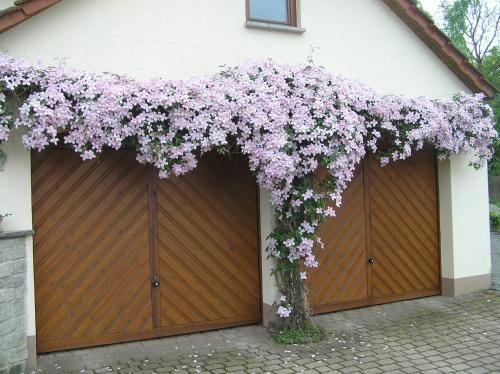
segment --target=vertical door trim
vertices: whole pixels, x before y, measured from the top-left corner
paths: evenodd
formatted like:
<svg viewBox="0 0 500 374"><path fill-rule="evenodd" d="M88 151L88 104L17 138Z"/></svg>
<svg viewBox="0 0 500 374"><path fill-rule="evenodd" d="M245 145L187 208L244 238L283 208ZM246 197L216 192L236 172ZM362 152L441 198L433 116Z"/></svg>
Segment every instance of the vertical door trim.
<svg viewBox="0 0 500 374"><path fill-rule="evenodd" d="M439 174L438 165L439 161L437 151L436 149L433 149L434 162L435 170L436 200L437 220L437 231L438 235L437 240L438 247L439 265L439 288L440 296L442 293L442 259L441 236L441 220L440 197L440 193Z"/></svg>
<svg viewBox="0 0 500 374"><path fill-rule="evenodd" d="M260 200L261 196L260 187L255 179L256 196L256 200L257 224L258 253L259 271L259 288L260 310L260 319L259 323L263 324L264 320L263 282L263 272L262 255L263 255L262 251L267 249L263 248L262 247L261 223Z"/></svg>
<svg viewBox="0 0 500 374"><path fill-rule="evenodd" d="M158 234L158 228L157 211L158 207L157 202L157 172L151 164L148 168L149 221L149 241L151 270L151 283L152 313L152 321L154 329L161 327L161 298L160 287L153 287L152 283L155 279L159 281L159 271Z"/></svg>
<svg viewBox="0 0 500 374"><path fill-rule="evenodd" d="M367 155L362 162L363 176L364 198L365 220L365 232L366 254L367 283L367 299L372 301L373 295L372 279L373 277L373 264L368 264L368 259L372 257L373 254L372 249L372 236L371 229L372 225L371 204L371 197L370 193L371 189L370 173L371 161L371 155Z"/></svg>

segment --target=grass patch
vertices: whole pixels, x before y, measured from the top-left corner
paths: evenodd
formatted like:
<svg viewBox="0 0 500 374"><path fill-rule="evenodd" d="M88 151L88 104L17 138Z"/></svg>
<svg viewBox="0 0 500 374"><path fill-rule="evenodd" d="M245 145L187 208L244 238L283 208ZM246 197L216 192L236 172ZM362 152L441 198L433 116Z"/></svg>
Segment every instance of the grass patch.
<svg viewBox="0 0 500 374"><path fill-rule="evenodd" d="M494 198L490 198L490 226L493 231L500 231L500 201Z"/></svg>
<svg viewBox="0 0 500 374"><path fill-rule="evenodd" d="M273 340L277 343L282 344L303 344L316 343L321 341L325 339L326 333L324 329L311 323L309 326L304 329L298 330L285 329L283 330L276 330L272 331L271 335Z"/></svg>
<svg viewBox="0 0 500 374"><path fill-rule="evenodd" d="M496 212L490 212L490 225L493 230L498 231L499 231L500 223L500 214Z"/></svg>

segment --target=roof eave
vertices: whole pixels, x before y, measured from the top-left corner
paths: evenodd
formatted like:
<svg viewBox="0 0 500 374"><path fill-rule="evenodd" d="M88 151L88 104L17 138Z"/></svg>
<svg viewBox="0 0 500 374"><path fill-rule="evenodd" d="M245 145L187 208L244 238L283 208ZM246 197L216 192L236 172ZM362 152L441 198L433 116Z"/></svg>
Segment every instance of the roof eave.
<svg viewBox="0 0 500 374"><path fill-rule="evenodd" d="M0 33L5 31L21 23L30 18L34 15L56 4L62 0L18 0L14 2L14 6L8 8L1 12L0 13Z"/></svg>
<svg viewBox="0 0 500 374"><path fill-rule="evenodd" d="M473 92L477 93L482 92L491 99L497 92L496 88L487 81L479 70L473 66L467 58L454 46L449 38L437 27L433 21L410 0L383 0L387 6L393 10L420 38L467 87Z"/></svg>

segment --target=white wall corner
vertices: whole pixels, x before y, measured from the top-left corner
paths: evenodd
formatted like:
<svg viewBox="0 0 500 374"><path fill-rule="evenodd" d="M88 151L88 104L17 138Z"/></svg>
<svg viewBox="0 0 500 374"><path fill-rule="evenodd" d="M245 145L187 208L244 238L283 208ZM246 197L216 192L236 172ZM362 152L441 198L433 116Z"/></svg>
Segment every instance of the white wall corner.
<svg viewBox="0 0 500 374"><path fill-rule="evenodd" d="M453 241L453 225L452 202L453 201L451 183L451 164L450 160L444 160L442 161L438 161L438 182L439 204L439 217L440 239L441 267L441 276L445 278L454 278Z"/></svg>
<svg viewBox="0 0 500 374"><path fill-rule="evenodd" d="M271 323L274 315L273 304L279 297L275 278L271 273L274 265L273 260L269 258L266 250L267 244L267 238L275 226L274 208L270 201L270 192L264 189L260 189L259 196L260 227L261 249L261 269L262 291L263 313L263 324L268 325Z"/></svg>
<svg viewBox="0 0 500 374"><path fill-rule="evenodd" d="M34 271L33 246L33 236L26 236L25 242L26 250L26 295L25 299L26 301L27 323L27 336L36 336L36 328L35 305L35 294Z"/></svg>
<svg viewBox="0 0 500 374"><path fill-rule="evenodd" d="M472 292L489 287L491 268L491 261L488 190L487 167L477 170L468 164L474 159L473 153L466 155L453 155L450 160L439 162L438 167L441 253L441 261L443 294L455 296L468 292Z"/></svg>

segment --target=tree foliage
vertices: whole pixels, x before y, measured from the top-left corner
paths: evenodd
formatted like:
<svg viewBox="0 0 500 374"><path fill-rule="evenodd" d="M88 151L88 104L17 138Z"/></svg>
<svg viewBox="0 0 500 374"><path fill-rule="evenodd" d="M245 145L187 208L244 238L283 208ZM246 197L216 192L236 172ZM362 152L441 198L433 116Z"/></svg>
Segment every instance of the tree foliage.
<svg viewBox="0 0 500 374"><path fill-rule="evenodd" d="M445 32L450 38L454 44L476 67L481 68L482 63L486 56L490 54L492 49L498 45L499 39L498 32L500 24L500 5L492 6L488 0L455 0L451 2L448 0L443 0L441 4L441 10L443 14L444 23L443 27Z"/></svg>
<svg viewBox="0 0 500 374"><path fill-rule="evenodd" d="M500 21L500 5L493 6L488 0L442 0L441 9L443 21L443 30L451 40L454 45L464 54L470 62L482 72L485 77L496 89L500 91L500 37L499 33ZM500 144L497 140L495 147L495 155L490 164L490 172L495 175L500 175ZM500 131L500 95L497 95L488 102L494 109L496 129Z"/></svg>
<svg viewBox="0 0 500 374"><path fill-rule="evenodd" d="M486 79L500 91L500 46L495 46L487 56L483 60L481 69ZM497 140L495 144L495 153L490 165L490 172L494 175L500 175L500 142ZM493 108L495 125L497 130L500 130L500 94L497 94L493 99L489 100L489 105Z"/></svg>

